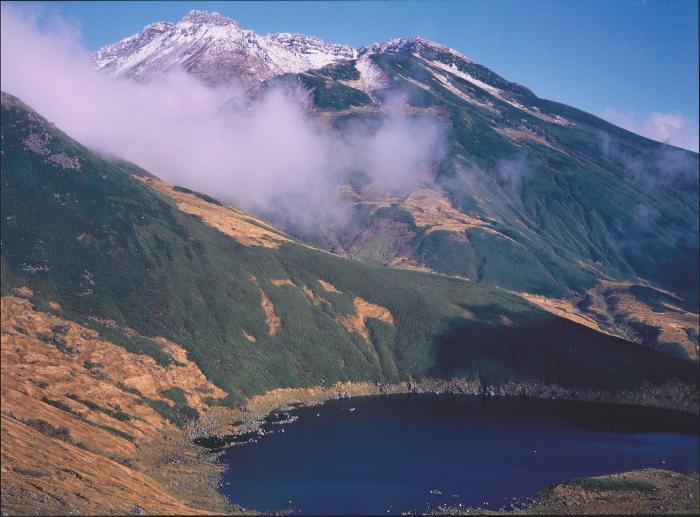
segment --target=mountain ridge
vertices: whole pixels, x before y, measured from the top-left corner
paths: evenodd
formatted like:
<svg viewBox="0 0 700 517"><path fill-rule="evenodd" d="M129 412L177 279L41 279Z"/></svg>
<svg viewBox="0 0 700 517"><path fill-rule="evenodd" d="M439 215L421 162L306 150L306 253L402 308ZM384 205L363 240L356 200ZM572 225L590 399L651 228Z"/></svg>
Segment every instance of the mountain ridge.
<svg viewBox="0 0 700 517"><path fill-rule="evenodd" d="M322 223L309 230L280 208L256 213L281 229L341 255L396 266L429 270L532 295L548 309L568 305L582 319L591 319L607 331L694 358L698 357L697 325L690 325L698 281L698 154L643 138L576 108L537 97L529 88L509 81L458 52L437 43L416 37L395 39L363 47L319 67L290 72L274 71L263 62L264 74L248 70L245 59L232 64L214 57L212 63L192 63L189 73L225 81L238 76L254 77L253 96L262 97L272 88L297 85L308 98L307 114L340 139L357 127L376 128L398 111L405 121L422 117L443 127L444 157L422 172L427 182L397 193L381 185L381 177L370 183L361 172L337 187L352 216L343 228ZM660 317L641 299L631 297L630 282L638 293L649 287L678 294L687 312L672 324L670 313ZM620 312L619 304L605 302L604 291L610 299L622 297L638 310ZM215 16L214 24L235 22Z"/></svg>
<svg viewBox="0 0 700 517"><path fill-rule="evenodd" d="M475 64L470 58L451 48L434 41L417 36L404 38L395 38L354 48L350 45L327 43L319 38L299 33L281 32L262 36L249 29L244 29L238 22L215 11L192 10L176 23L161 21L146 25L142 31L100 48L92 56L98 68L118 76L122 75L142 80L148 78L154 71L144 73L141 69L156 68L156 64L147 63L149 56L142 57L135 63L126 58L125 54L151 46L153 39L165 34L164 38L159 41L159 49L150 49L156 52L164 52L172 39L179 45L197 47L185 51L175 63L169 63L167 69L176 63L188 69L189 61L203 47L197 43L211 36L205 45L221 45L225 41L245 40L247 48L240 48L241 52L257 52L268 58L266 64L268 69L248 78L260 81L282 74L303 72L346 60L354 60L371 53L419 54L423 55L437 52L448 53L471 64ZM273 56L274 47L290 49L295 55L318 53L317 59L295 60L290 55L285 62L284 56ZM204 73L203 78L213 84L220 84L232 78L218 79ZM231 31L214 31L218 27L231 27ZM197 77L198 71L187 69ZM221 48L222 54L230 49ZM210 36L207 29L214 29Z"/></svg>
<svg viewBox="0 0 700 517"><path fill-rule="evenodd" d="M304 42L313 42L322 50L329 49L329 59L324 63L311 63L291 65L279 68L275 71L266 73L264 78L258 77L255 82L260 82L278 75L303 72L334 64L342 60L351 61L373 53L416 54L420 55L425 53L446 52L467 63L477 66L495 77L497 81L512 85L521 92L529 96L536 95L524 85L506 80L462 53L441 43L418 36L406 37L393 37L387 40L360 46L356 48L346 44L325 43L321 38L300 33L285 32L273 33L261 36L250 29L244 29L237 21L218 12L194 9L185 14L177 23L161 21L145 25L141 32L126 37L114 43L102 47L91 55L98 69L103 70L117 76L136 77L128 68L135 65L119 62L126 43L141 39L153 32L161 33L174 29L180 24L207 26L233 26L245 34L285 42L292 47L297 39L302 43L301 52ZM654 142L658 142L623 128L616 126L605 120L581 110L580 111L620 130ZM469 81L475 82L475 78L470 76ZM557 101L547 101L558 105Z"/></svg>

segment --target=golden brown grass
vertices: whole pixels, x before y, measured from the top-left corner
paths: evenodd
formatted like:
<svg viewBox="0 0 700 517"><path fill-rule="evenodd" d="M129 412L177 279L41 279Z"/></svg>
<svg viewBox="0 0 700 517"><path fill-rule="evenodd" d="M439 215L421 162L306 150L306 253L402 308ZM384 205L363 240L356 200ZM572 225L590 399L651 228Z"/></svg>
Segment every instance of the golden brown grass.
<svg viewBox="0 0 700 517"><path fill-rule="evenodd" d="M693 329L698 332L699 317L697 313L689 312L671 304L662 304L670 310L663 312L654 311L652 307L635 297L630 290L634 282L618 282L603 280L587 293L592 303L584 310L579 309L571 300L549 298L528 293L517 293L544 310L605 333L630 339L631 335L627 327L629 323L639 322L661 329L657 342L662 347L675 344L681 345L691 359L698 361L698 346L684 329ZM659 290L672 297L676 296L668 291ZM609 303L606 299L615 299L614 304Z"/></svg>
<svg viewBox="0 0 700 517"><path fill-rule="evenodd" d="M279 287L282 286L295 286L295 284L289 279L271 279L270 282L274 285Z"/></svg>
<svg viewBox="0 0 700 517"><path fill-rule="evenodd" d="M261 307L265 314L269 334L272 336L276 335L281 325L281 319L275 311L275 307L263 289L259 285L255 276L250 279L253 284L257 286L261 297Z"/></svg>
<svg viewBox="0 0 700 517"><path fill-rule="evenodd" d="M321 286L325 291L335 293L339 293L342 292L338 290L335 286L328 282L321 279L318 279L318 281Z"/></svg>
<svg viewBox="0 0 700 517"><path fill-rule="evenodd" d="M204 223L214 228L244 245L271 248L277 248L282 242L290 242L289 238L279 233L265 223L244 212L228 206L223 206L208 202L193 194L175 191L172 186L160 180L145 178L138 178L148 185L175 200L179 209L186 213L200 217Z"/></svg>
<svg viewBox="0 0 700 517"><path fill-rule="evenodd" d="M356 297L353 302L355 311L354 314L343 316L338 316L337 321L349 332L358 332L368 343L370 340L369 332L366 326L366 320L369 318L374 318L389 324L394 325L394 318L391 312L386 308L369 302L360 297Z"/></svg>
<svg viewBox="0 0 700 517"><path fill-rule="evenodd" d="M605 329L600 326L597 321L585 314L580 310L569 300L565 299L553 298L522 292L518 293L519 295L543 309L551 313L581 324L588 327L599 331L608 333Z"/></svg>
<svg viewBox="0 0 700 517"><path fill-rule="evenodd" d="M161 483L157 483L141 469L138 459L148 454L149 447L165 436L182 439L183 433L149 406L140 402L145 397L171 403L162 393L166 388L179 387L185 391L188 404L204 412L207 407L202 397L224 397L225 393L209 382L180 346L162 338L156 338L180 365L160 366L151 357L129 353L123 348L102 338L95 331L63 318L36 310L28 300L6 295L2 300L1 368L2 426L2 478L3 496L14 512L63 514L72 509L80 509L85 513L129 513L136 504L152 513L202 513ZM50 340L53 336L61 339L75 351L71 354L64 353ZM67 396L72 395L97 406L88 406ZM215 497L212 490L206 498Z"/></svg>

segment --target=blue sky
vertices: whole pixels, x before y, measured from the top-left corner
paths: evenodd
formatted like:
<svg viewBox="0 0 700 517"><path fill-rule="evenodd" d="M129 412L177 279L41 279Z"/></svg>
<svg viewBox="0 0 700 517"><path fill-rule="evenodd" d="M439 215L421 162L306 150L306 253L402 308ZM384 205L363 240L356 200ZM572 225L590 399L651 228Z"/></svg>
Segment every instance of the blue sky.
<svg viewBox="0 0 700 517"><path fill-rule="evenodd" d="M560 101L606 117L639 132L658 130L656 123L677 115L689 126L690 138L696 138L698 103L698 2L693 0L505 0L415 1L366 2L353 1L335 2L47 2L42 5L80 24L84 45L91 51L139 31L145 24L162 20L175 22L192 8L215 10L260 33L279 32L299 32L318 36L326 40L358 46L398 36L420 35L452 47L509 79L526 85L542 97Z"/></svg>

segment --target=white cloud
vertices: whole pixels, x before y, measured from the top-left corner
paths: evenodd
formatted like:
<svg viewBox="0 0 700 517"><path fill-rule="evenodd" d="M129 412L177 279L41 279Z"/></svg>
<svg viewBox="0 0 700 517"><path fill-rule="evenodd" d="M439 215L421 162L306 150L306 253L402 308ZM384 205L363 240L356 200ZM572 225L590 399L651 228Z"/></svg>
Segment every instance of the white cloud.
<svg viewBox="0 0 700 517"><path fill-rule="evenodd" d="M347 174L358 169L390 189L407 188L430 177L435 163L442 157L441 125L433 118L412 116L400 108L387 107L378 125L361 124L347 137L312 119L304 108L307 92L294 88L273 88L255 103L245 103L237 87L210 88L178 69L146 84L112 78L98 71L80 42L76 29L59 17L47 18L47 11L22 9L3 3L0 36L0 88L17 96L77 140L93 148L131 160L168 181L208 193L259 213L278 212L283 222L297 227L316 226L321 215L331 219L344 219L347 206L334 195Z"/></svg>
<svg viewBox="0 0 700 517"><path fill-rule="evenodd" d="M608 121L625 129L654 140L698 152L698 126L697 122L676 112L652 112L645 117L637 116L634 112L624 113L609 108L604 110L601 116Z"/></svg>

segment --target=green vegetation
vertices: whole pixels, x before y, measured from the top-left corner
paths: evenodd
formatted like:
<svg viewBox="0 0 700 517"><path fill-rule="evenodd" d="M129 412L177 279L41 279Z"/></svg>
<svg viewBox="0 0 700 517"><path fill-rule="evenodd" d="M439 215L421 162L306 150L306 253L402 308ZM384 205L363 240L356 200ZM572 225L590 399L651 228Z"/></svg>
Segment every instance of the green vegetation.
<svg viewBox="0 0 700 517"><path fill-rule="evenodd" d="M382 207L376 210L372 216L376 219L391 219L408 225L415 230L415 222L413 216L407 211L399 207L392 206L390 207Z"/></svg>
<svg viewBox="0 0 700 517"><path fill-rule="evenodd" d="M163 349L163 345L154 340L143 337L138 335L134 336L129 335L119 329L107 327L89 320L83 323L84 325L100 332L101 336L105 339L120 345L130 352L136 354L142 354L147 355L154 359L160 366L166 367L175 363L174 359Z"/></svg>
<svg viewBox="0 0 700 517"><path fill-rule="evenodd" d="M134 436L128 433L119 430L110 426L99 424L94 423L90 422L90 424L96 427L106 431L114 435L125 439L132 442L136 439Z"/></svg>
<svg viewBox="0 0 700 517"><path fill-rule="evenodd" d="M42 419L31 419L22 421L24 423L48 437L60 439L67 442L71 443L71 437L70 430L66 427L56 427Z"/></svg>
<svg viewBox="0 0 700 517"><path fill-rule="evenodd" d="M175 404L172 406L161 400L156 400L145 398L140 401L141 403L148 405L157 412L164 418L170 421L179 427L184 428L189 421L196 419L199 415L197 410L184 404Z"/></svg>
<svg viewBox="0 0 700 517"><path fill-rule="evenodd" d="M685 299L668 295L656 289L640 285L631 285L630 290L631 294L644 303L650 306L656 312L661 312L678 311L672 307L678 307L685 310L693 312L698 310L697 296L687 295Z"/></svg>
<svg viewBox="0 0 700 517"><path fill-rule="evenodd" d="M67 413L84 421L93 426L130 441L136 440L133 435L119 430L112 427L85 420L81 414L75 412L67 405L59 401L42 397L42 401ZM47 436L58 438L70 442L70 432L67 427L56 428L43 420L38 419L24 422ZM130 422L133 418L129 415L119 410L115 411L101 406L88 400L84 400L74 394L68 394L67 397L84 405L90 409L104 413L123 422Z"/></svg>
<svg viewBox="0 0 700 517"><path fill-rule="evenodd" d="M136 395L140 397L142 396L141 392L137 389L126 385L123 382L119 381L116 384L117 387L123 391L129 393Z"/></svg>
<svg viewBox="0 0 700 517"><path fill-rule="evenodd" d="M81 399L78 395L74 394L68 394L67 397L88 407L89 409L101 412L109 416L117 419L121 421L127 422L132 420L131 416L120 410L115 411L108 408L103 407L89 400Z"/></svg>
<svg viewBox="0 0 700 517"><path fill-rule="evenodd" d="M162 392L162 395L179 405L187 405L186 392L182 388L176 387L171 387Z"/></svg>
<svg viewBox="0 0 700 517"><path fill-rule="evenodd" d="M331 79L352 81L353 80L360 80L360 75L356 67L356 60L347 60L331 64L315 71L314 73Z"/></svg>
<svg viewBox="0 0 700 517"><path fill-rule="evenodd" d="M436 171L436 188L444 191L458 210L489 220L496 233L481 229L470 230L466 236L450 232L418 233L409 245L411 255L438 272L469 277L480 283L556 297L570 297L592 287L603 276L626 280L640 277L683 296L691 310L696 311L700 264L698 257L698 154L646 140L579 110L538 98L524 86L509 82L488 69L447 52L420 45L411 51L430 61L435 60L503 90L509 100L531 108L528 113L466 79L416 58L413 54L374 54L369 57L387 76L388 87L373 93L384 100L401 91L411 106L425 110L445 128L446 155ZM349 87L339 81L348 79L343 73L323 69L298 76L311 88L322 81L324 89ZM380 111L369 113L352 113L334 118L333 125L341 131L359 118L371 128L385 116ZM338 95L332 102L314 97L315 108L332 114L358 105ZM370 231L376 229L376 219L387 218L410 224L404 212L380 208L376 218L363 221ZM352 256L375 261L373 254L348 250ZM434 76L433 71L449 78L451 89ZM325 246L328 235L314 237L317 244ZM516 131L514 137L503 130Z"/></svg>
<svg viewBox="0 0 700 517"><path fill-rule="evenodd" d="M580 478L568 483L574 485L589 491L606 491L625 492L634 491L648 493L655 491L656 487L651 483L645 481L628 479L604 478Z"/></svg>
<svg viewBox="0 0 700 517"><path fill-rule="evenodd" d="M180 192L192 194L207 202L220 206L224 206L224 204L212 197L201 193L195 192L191 190L184 187L177 186L173 186L173 191Z"/></svg>
<svg viewBox="0 0 700 517"><path fill-rule="evenodd" d="M372 101L364 92L348 86L338 81L330 81L326 78L322 76L312 72L297 75L304 85L312 91L314 106L321 110L334 111L345 109L349 107L357 107L374 104Z"/></svg>
<svg viewBox="0 0 700 517"><path fill-rule="evenodd" d="M62 402L57 400L50 399L45 396L41 398L41 401L52 406L57 408L65 412L69 413L73 413L73 412L69 406Z"/></svg>
<svg viewBox="0 0 700 517"><path fill-rule="evenodd" d="M359 79L359 74L351 61L329 65L321 69L293 75L287 74L274 77L264 84L264 89L274 85L287 88L299 82L310 91L314 106L318 109L324 111L338 111L353 107L360 107L374 104L368 95L360 90L348 86L341 81Z"/></svg>
<svg viewBox="0 0 700 517"><path fill-rule="evenodd" d="M2 140L2 293L11 295L16 287L27 286L33 290L32 302L41 308L51 299L61 304L63 317L92 328L131 352L147 354L166 367L175 360L153 339L125 334L127 326L142 336L161 336L181 344L207 377L229 395L219 403L235 407L250 396L277 387L302 387L346 381L386 382L434 377L469 377L493 383L534 379L568 388L628 390L678 379L694 386L698 383L694 365L683 359L664 356L545 313L504 290L462 280L349 260L291 241L275 249L244 246L194 217L179 211L172 200L136 179L134 166L102 158L67 137L15 99L3 93ZM507 260L511 251L493 237L474 231L468 240L482 242L473 256L490 263L477 270L485 282L498 283L499 270L506 270L524 286L554 294L575 276L562 265L566 252L556 249L559 270L546 264L547 256L523 251L521 263ZM394 316L395 325L367 319L369 342L356 332L348 333L336 320L353 312L355 296L385 308ZM63 152L80 160L80 170L65 169L24 147L28 134L50 134L50 152ZM179 425L197 414L175 390L166 394L176 404L142 399L160 414ZM282 323L278 333L270 336L258 289L264 289ZM314 305L297 286L274 286L269 280L282 278L310 288L329 302ZM333 284L341 293L326 293L320 289L319 279ZM449 247L438 231L432 246ZM253 344L244 337L244 330L258 339ZM439 252L458 257L461 250ZM540 267L551 275L537 276ZM584 286L587 277L574 281ZM122 384L121 389L139 394Z"/></svg>

